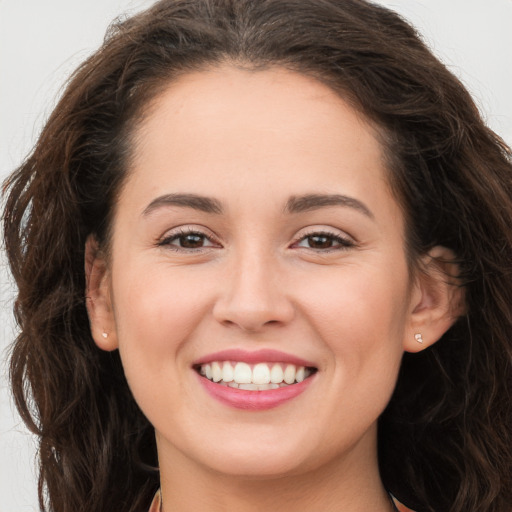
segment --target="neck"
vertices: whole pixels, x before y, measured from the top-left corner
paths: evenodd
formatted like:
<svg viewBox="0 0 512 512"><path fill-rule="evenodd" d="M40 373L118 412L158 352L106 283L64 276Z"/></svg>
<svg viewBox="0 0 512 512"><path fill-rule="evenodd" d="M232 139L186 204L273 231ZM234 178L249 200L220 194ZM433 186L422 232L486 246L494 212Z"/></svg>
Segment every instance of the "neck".
<svg viewBox="0 0 512 512"><path fill-rule="evenodd" d="M358 447L342 457L334 459L327 464L302 472L259 477L219 473L189 459L176 450L159 448L163 512L194 512L201 509L207 512L222 512L228 510L237 510L237 512L257 512L274 509L283 512L311 512L311 510L321 510L325 512L366 512L370 510L377 512L390 512L394 510L388 495L383 486L379 476L375 442L372 447Z"/></svg>

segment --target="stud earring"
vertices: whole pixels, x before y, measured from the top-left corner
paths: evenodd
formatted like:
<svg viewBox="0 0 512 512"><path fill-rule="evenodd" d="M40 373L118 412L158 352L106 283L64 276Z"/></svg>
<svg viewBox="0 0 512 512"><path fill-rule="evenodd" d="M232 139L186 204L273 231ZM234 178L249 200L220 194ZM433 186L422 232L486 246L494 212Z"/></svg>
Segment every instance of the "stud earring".
<svg viewBox="0 0 512 512"><path fill-rule="evenodd" d="M109 335L108 333L104 331L102 334L102 337L105 339L107 339Z"/></svg>
<svg viewBox="0 0 512 512"><path fill-rule="evenodd" d="M418 333L414 335L415 339L418 343L423 343L424 341L422 337L422 334L420 333Z"/></svg>

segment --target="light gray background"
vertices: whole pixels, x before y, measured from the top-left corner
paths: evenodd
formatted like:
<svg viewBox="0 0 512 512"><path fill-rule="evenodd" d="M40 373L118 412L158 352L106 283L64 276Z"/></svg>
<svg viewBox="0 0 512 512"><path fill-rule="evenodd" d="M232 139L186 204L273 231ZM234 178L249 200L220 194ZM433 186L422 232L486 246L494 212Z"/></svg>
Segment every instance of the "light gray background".
<svg viewBox="0 0 512 512"><path fill-rule="evenodd" d="M135 12L150 5L153 0L0 0L0 182L19 163L31 148L44 121L54 106L66 78L77 65L101 43L106 28L111 20L121 14ZM512 0L378 0L400 12L417 26L435 52L469 87L491 127L503 137L508 144L512 143ZM13 409L7 387L7 352L15 332L11 314L13 291L6 269L5 256L0 254L0 512L37 511L34 440L25 430Z"/></svg>

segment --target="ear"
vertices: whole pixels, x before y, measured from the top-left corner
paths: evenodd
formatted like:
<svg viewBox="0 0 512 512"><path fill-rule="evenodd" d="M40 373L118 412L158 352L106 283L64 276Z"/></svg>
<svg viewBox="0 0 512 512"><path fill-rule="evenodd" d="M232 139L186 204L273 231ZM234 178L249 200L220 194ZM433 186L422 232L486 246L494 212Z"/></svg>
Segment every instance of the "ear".
<svg viewBox="0 0 512 512"><path fill-rule="evenodd" d="M454 324L457 319L465 313L464 291L459 278L459 270L454 252L442 246L436 246L423 257L416 278L411 295L411 302L410 321L405 333L404 350L408 352L418 352L432 345L439 340L446 331Z"/></svg>
<svg viewBox="0 0 512 512"><path fill-rule="evenodd" d="M92 235L87 238L85 249L86 304L92 336L97 346L103 350L108 351L114 350L118 348L117 338L110 291L110 276L106 259L104 253L100 250L96 239Z"/></svg>

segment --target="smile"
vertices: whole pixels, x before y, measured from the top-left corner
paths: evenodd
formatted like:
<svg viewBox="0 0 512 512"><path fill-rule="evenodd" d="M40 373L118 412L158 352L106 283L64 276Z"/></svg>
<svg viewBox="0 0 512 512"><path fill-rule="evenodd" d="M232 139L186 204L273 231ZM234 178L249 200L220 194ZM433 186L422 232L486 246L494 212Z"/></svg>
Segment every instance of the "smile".
<svg viewBox="0 0 512 512"><path fill-rule="evenodd" d="M314 363L293 355L279 351L267 349L254 351L248 351L236 349L231 349L211 354L195 361L192 367L196 374L199 382L208 395L225 406L246 411L261 411L277 407L299 396L307 390L316 379L319 370Z"/></svg>
<svg viewBox="0 0 512 512"><path fill-rule="evenodd" d="M211 382L216 383L222 386L249 391L262 391L273 390L293 385L302 382L313 374L316 370L312 367L300 366L293 364L260 362L256 364L249 364L245 362L221 361L213 361L213 362L199 365L196 369L200 374Z"/></svg>

